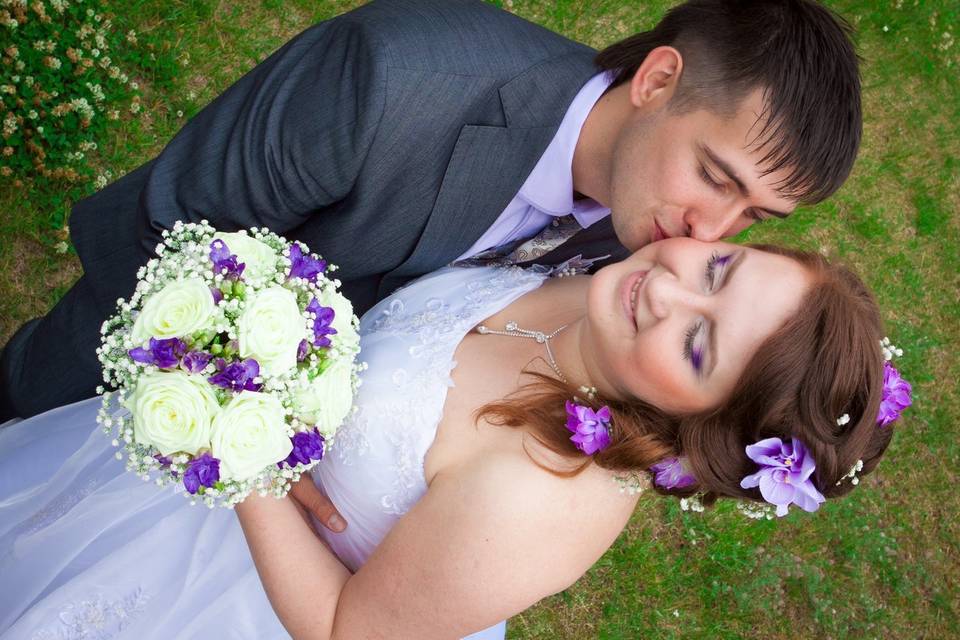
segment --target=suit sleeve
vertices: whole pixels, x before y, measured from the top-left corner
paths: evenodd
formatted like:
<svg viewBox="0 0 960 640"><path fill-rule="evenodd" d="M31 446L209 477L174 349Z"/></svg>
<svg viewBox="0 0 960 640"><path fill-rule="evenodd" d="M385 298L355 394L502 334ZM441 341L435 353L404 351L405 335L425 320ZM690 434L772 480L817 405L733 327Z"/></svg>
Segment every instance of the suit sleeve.
<svg viewBox="0 0 960 640"><path fill-rule="evenodd" d="M195 221L207 218L214 226L226 230L262 225L283 234L347 195L355 183L383 111L384 74L370 36L356 23L334 19L303 32L235 83L198 114L173 139L151 165L137 203L137 234L145 251L151 254L162 230L171 227L176 220Z"/></svg>

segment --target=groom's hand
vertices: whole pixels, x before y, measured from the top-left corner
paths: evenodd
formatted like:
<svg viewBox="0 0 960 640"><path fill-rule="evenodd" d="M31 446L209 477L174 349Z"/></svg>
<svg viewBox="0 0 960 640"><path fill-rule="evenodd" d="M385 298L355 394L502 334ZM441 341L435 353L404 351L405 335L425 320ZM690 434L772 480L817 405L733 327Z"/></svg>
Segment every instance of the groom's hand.
<svg viewBox="0 0 960 640"><path fill-rule="evenodd" d="M297 482L293 484L289 495L301 506L316 517L325 527L336 533L342 532L348 525L331 501L318 490L310 474L304 474Z"/></svg>

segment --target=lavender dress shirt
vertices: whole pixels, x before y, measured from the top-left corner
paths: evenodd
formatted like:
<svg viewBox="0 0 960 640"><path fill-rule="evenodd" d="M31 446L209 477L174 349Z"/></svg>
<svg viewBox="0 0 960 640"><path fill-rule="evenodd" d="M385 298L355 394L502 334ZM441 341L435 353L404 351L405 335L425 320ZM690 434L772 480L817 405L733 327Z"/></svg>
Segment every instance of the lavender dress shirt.
<svg viewBox="0 0 960 640"><path fill-rule="evenodd" d="M570 105L554 137L515 197L510 202L492 225L458 260L467 258L486 250L522 238L532 237L557 217L572 214L582 227L586 228L609 214L610 210L591 199L573 200L572 160L582 127L593 106L612 82L612 77L603 71L590 79L580 90Z"/></svg>

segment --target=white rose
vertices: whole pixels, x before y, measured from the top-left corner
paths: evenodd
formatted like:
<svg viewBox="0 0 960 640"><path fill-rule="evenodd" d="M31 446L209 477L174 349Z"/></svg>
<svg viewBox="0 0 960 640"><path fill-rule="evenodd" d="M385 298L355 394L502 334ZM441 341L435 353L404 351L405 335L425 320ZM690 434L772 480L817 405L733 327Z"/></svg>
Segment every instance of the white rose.
<svg viewBox="0 0 960 640"><path fill-rule="evenodd" d="M245 391L237 395L225 406L212 423L211 454L220 460L221 479L232 479L240 481L256 477L268 466L284 460L294 448L288 435L283 407L277 398L269 394Z"/></svg>
<svg viewBox="0 0 960 640"><path fill-rule="evenodd" d="M230 233L216 232L212 238L223 240L230 252L238 257L238 261L245 264L242 278L263 279L271 279L276 273L276 265L278 258L277 252L268 245L241 232Z"/></svg>
<svg viewBox="0 0 960 640"><path fill-rule="evenodd" d="M138 443L156 447L162 455L166 456L179 451L194 454L200 449L210 447L211 420L221 411L215 395L204 377L191 375L178 371L147 374L140 378L132 395L125 404L134 417L134 438Z"/></svg>
<svg viewBox="0 0 960 640"><path fill-rule="evenodd" d="M349 348L353 348L359 344L359 335L353 324L353 311L351 302L344 296L335 290L326 289L318 300L322 306L332 308L334 312L334 318L331 325L338 333L331 337L332 341Z"/></svg>
<svg viewBox="0 0 960 640"><path fill-rule="evenodd" d="M208 285L201 278L191 278L172 282L156 293L147 298L133 326L132 339L140 344L151 337L161 339L185 336L206 329L211 325L216 312L216 306Z"/></svg>
<svg viewBox="0 0 960 640"><path fill-rule="evenodd" d="M347 415L353 404L352 375L352 361L342 359L332 364L306 387L294 392L294 414L304 422L317 426L324 438L331 438Z"/></svg>
<svg viewBox="0 0 960 640"><path fill-rule="evenodd" d="M295 367L297 363L297 352L300 341L307 337L306 321L302 315L293 292L280 286L274 286L258 292L249 297L242 314L238 320L238 334L240 354L242 358L254 357L261 366L261 373L267 375L279 375Z"/></svg>

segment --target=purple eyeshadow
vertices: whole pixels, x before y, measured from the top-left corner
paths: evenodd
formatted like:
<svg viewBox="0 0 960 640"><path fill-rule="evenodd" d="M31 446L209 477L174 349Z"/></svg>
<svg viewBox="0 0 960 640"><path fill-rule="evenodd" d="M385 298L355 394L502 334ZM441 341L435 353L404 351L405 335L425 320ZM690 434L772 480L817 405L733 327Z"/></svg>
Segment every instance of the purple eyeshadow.
<svg viewBox="0 0 960 640"><path fill-rule="evenodd" d="M695 347L691 350L691 361L693 366L698 372L701 370L703 359L703 354L702 349Z"/></svg>

